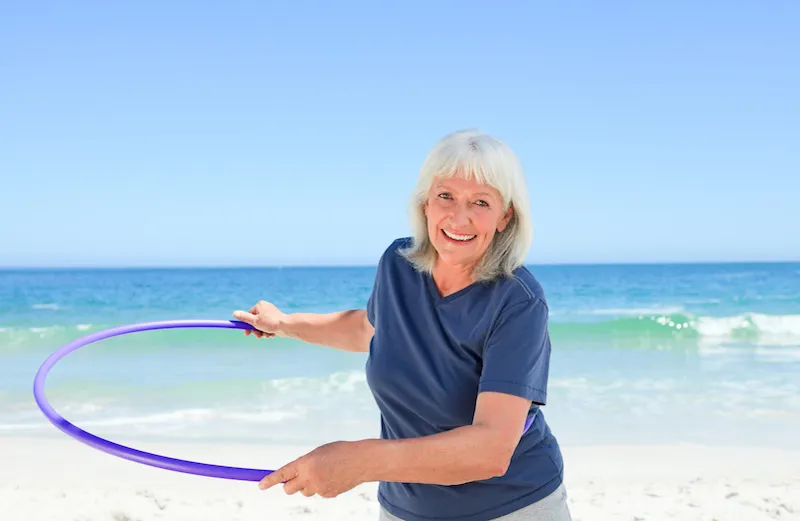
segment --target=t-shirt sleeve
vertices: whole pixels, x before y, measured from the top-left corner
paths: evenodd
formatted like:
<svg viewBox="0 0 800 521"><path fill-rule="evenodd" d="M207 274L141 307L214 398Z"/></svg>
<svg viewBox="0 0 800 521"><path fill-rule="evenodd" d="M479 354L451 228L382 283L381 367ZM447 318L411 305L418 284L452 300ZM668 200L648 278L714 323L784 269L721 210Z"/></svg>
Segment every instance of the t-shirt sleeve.
<svg viewBox="0 0 800 521"><path fill-rule="evenodd" d="M376 311L376 305L378 285L378 279L376 275L372 290L368 299L366 307L367 315L368 320L373 327L375 327Z"/></svg>
<svg viewBox="0 0 800 521"><path fill-rule="evenodd" d="M377 316L377 302L380 292L380 280L383 275L383 267L385 263L386 252L384 252L378 262L371 292L366 305L367 316L368 320L373 327L375 327Z"/></svg>
<svg viewBox="0 0 800 521"><path fill-rule="evenodd" d="M489 336L484 349L483 366L479 386L479 392L490 391L506 393L526 398L539 405L544 405L546 401L551 346L548 327L548 309L544 302L539 299L531 299L514 305L501 315L496 326Z"/></svg>

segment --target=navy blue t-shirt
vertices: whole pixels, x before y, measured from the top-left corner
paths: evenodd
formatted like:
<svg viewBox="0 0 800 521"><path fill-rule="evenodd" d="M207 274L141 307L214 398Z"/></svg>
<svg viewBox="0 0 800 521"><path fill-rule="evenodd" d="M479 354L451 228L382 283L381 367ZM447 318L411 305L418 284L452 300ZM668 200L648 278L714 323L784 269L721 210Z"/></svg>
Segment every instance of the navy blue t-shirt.
<svg viewBox="0 0 800 521"><path fill-rule="evenodd" d="M367 305L367 316L375 330L366 364L367 380L381 414L381 438L402 439L431 435L472 423L478 392L493 391L524 397L533 401L530 413L534 421L518 445L504 476L457 485L381 482L378 491L379 502L389 512L406 521L456 520L461 521L484 521L507 514L531 504L553 492L563 481L563 464L560 449L539 408L546 402L550 352L547 305L541 287L527 268L519 268L512 278L504 278L488 283L477 282L444 298L440 295L431 276L417 270L397 252L399 248L409 247L411 238L395 240L380 259L373 290Z"/></svg>

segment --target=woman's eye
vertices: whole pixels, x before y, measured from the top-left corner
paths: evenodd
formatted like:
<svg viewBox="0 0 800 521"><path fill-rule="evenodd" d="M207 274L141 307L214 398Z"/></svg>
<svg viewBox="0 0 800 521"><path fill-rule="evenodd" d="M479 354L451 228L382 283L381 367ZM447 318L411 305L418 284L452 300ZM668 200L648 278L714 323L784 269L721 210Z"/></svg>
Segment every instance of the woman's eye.
<svg viewBox="0 0 800 521"><path fill-rule="evenodd" d="M450 199L450 194L446 192L443 192L439 194L438 197L444 199Z"/></svg>
<svg viewBox="0 0 800 521"><path fill-rule="evenodd" d="M488 207L489 206L488 202L487 202L483 200L479 200L475 203L478 204L480 206L484 206Z"/></svg>

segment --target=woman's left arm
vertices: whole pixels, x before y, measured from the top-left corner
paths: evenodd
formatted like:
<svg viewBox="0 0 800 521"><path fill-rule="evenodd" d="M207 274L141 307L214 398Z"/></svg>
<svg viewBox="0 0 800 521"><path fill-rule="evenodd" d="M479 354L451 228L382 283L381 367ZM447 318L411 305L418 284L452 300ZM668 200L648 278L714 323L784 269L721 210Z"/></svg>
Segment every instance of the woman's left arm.
<svg viewBox="0 0 800 521"><path fill-rule="evenodd" d="M258 485L263 490L282 482L287 495L300 492L307 496L317 494L324 497L334 497L362 483L376 481L410 482L447 485L455 485L500 476L505 473L521 436L531 401L517 396L495 392L483 392L478 395L473 424L424 437L395 440L369 439L350 442L336 442L324 445L288 464L267 476Z"/></svg>
<svg viewBox="0 0 800 521"><path fill-rule="evenodd" d="M523 398L507 394L494 392L483 392L478 395L473 424L425 437L396 440L361 440L367 472L365 481L389 481L455 485L504 475L520 439L531 402Z"/></svg>

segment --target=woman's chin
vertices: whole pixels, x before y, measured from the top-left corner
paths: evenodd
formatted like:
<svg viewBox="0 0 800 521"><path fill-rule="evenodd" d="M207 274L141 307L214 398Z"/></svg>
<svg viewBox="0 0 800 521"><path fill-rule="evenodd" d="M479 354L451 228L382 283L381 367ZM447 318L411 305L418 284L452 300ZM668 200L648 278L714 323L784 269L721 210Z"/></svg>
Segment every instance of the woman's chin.
<svg viewBox="0 0 800 521"><path fill-rule="evenodd" d="M467 265L471 265L475 263L474 255L464 254L467 252L455 252L447 248L437 249L439 259L444 266L463 267Z"/></svg>

